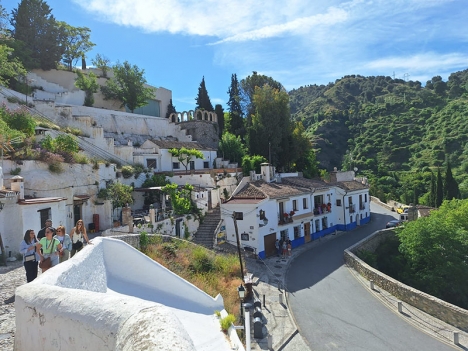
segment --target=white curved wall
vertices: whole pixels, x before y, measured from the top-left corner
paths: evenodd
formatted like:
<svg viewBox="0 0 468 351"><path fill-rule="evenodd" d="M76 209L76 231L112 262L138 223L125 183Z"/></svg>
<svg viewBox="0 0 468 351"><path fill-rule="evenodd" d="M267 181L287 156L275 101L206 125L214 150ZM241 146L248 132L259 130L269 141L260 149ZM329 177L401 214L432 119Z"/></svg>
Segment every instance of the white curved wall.
<svg viewBox="0 0 468 351"><path fill-rule="evenodd" d="M124 242L116 239L98 237L73 258L52 268L32 282L17 288L15 301L16 321L15 350L143 350L208 350L219 351L230 350L231 346L222 332L213 311L223 311L223 298L219 295L215 299L163 267Z"/></svg>

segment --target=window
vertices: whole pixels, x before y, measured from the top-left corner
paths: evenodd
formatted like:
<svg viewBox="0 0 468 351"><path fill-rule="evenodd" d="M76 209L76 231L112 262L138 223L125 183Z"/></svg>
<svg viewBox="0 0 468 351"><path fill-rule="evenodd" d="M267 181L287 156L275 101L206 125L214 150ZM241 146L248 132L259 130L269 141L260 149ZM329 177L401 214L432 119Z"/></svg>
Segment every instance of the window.
<svg viewBox="0 0 468 351"><path fill-rule="evenodd" d="M341 207L342 203L341 204L341 199L337 199L336 202L336 206L337 206Z"/></svg>
<svg viewBox="0 0 468 351"><path fill-rule="evenodd" d="M259 212L259 216L260 220L265 220L265 212L264 210L260 210Z"/></svg>
<svg viewBox="0 0 468 351"><path fill-rule="evenodd" d="M293 211L298 211L297 200L293 200Z"/></svg>
<svg viewBox="0 0 468 351"><path fill-rule="evenodd" d="M280 233L281 239L279 240L285 241L283 240L287 240L289 239L288 230L286 229L287 230L282 230Z"/></svg>
<svg viewBox="0 0 468 351"><path fill-rule="evenodd" d="M323 217L322 220L322 229L327 229L328 227L328 221L327 217Z"/></svg>
<svg viewBox="0 0 468 351"><path fill-rule="evenodd" d="M308 198L303 198L303 209L307 209L308 208L307 199Z"/></svg>
<svg viewBox="0 0 468 351"><path fill-rule="evenodd" d="M204 165L203 163L205 169L209 168L209 162L208 161L204 161Z"/></svg>
<svg viewBox="0 0 468 351"><path fill-rule="evenodd" d="M350 205L354 204L353 203L351 195L350 197L348 197L349 206Z"/></svg>
<svg viewBox="0 0 468 351"><path fill-rule="evenodd" d="M320 231L320 220L318 219L316 220L315 221L315 226L316 232Z"/></svg>
<svg viewBox="0 0 468 351"><path fill-rule="evenodd" d="M300 237L300 226L295 226L294 229L294 239L296 239Z"/></svg>
<svg viewBox="0 0 468 351"><path fill-rule="evenodd" d="M242 233L241 236L241 240L244 241L249 241L249 234L247 233Z"/></svg>
<svg viewBox="0 0 468 351"><path fill-rule="evenodd" d="M367 202L367 194L363 195L366 196L364 198L364 202L368 203Z"/></svg>
<svg viewBox="0 0 468 351"><path fill-rule="evenodd" d="M146 159L146 166L147 168L151 168L156 169L157 164L156 159Z"/></svg>
<svg viewBox="0 0 468 351"><path fill-rule="evenodd" d="M178 162L173 162L173 169L180 169L180 163Z"/></svg>
<svg viewBox="0 0 468 351"><path fill-rule="evenodd" d="M188 169L192 170L195 170L195 161L190 161L190 168Z"/></svg>
<svg viewBox="0 0 468 351"><path fill-rule="evenodd" d="M324 203L323 196L324 195L317 195L319 196L314 196L314 208L318 208L319 207Z"/></svg>

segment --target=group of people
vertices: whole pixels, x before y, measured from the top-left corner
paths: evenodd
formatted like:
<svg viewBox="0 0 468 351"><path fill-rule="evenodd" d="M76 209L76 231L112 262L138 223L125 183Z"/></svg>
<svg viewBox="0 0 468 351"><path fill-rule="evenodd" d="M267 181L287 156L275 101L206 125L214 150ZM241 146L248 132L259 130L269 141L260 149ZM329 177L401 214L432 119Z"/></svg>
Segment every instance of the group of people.
<svg viewBox="0 0 468 351"><path fill-rule="evenodd" d="M72 257L83 248L83 242L85 239L88 244L91 244L88 238L87 233L82 220L77 221L75 227L71 230L70 234L67 235L65 227L61 225L56 228L53 227L51 218L45 221L45 227L38 232L37 237L33 229L26 230L23 240L20 245L20 252L23 256L23 263L25 268L27 281L28 283L32 281L37 277L38 271L38 266L41 266L42 272L45 272L47 269L65 261Z"/></svg>
<svg viewBox="0 0 468 351"><path fill-rule="evenodd" d="M292 246L291 240L289 239L280 239L282 240L276 239L275 246L275 247L277 251L277 256L279 257L281 253L283 259L284 258L291 256Z"/></svg>

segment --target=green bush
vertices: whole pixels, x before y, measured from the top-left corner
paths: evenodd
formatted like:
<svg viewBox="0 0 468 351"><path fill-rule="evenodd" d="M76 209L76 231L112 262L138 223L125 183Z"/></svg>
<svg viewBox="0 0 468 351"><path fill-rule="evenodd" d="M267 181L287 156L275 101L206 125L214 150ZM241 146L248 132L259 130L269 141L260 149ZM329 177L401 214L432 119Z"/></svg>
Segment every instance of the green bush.
<svg viewBox="0 0 468 351"><path fill-rule="evenodd" d="M123 177L127 179L131 177L134 173L134 168L131 166L123 166L121 170L122 172Z"/></svg>
<svg viewBox="0 0 468 351"><path fill-rule="evenodd" d="M145 250L147 247L149 243L149 238L147 232L143 231L140 234L140 246L141 250Z"/></svg>
<svg viewBox="0 0 468 351"><path fill-rule="evenodd" d="M225 332L227 332L229 328L230 328L232 324L236 319L236 317L232 314L228 314L228 315L220 320L221 329Z"/></svg>

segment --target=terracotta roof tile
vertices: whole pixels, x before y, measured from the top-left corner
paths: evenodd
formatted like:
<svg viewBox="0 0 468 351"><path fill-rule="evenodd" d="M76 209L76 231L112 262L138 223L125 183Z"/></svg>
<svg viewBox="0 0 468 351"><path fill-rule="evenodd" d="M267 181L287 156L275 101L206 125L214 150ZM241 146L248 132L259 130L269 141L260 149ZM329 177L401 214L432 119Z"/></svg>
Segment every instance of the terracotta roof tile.
<svg viewBox="0 0 468 351"><path fill-rule="evenodd" d="M263 180L259 180L254 182L248 183L239 193L234 196L234 198L278 198L303 194L310 193L310 190L306 188L284 183L267 183Z"/></svg>
<svg viewBox="0 0 468 351"><path fill-rule="evenodd" d="M206 150L215 150L211 148L203 145L197 142L181 142L177 141L161 140L150 140L160 148L163 149L181 148L184 147L189 149Z"/></svg>

